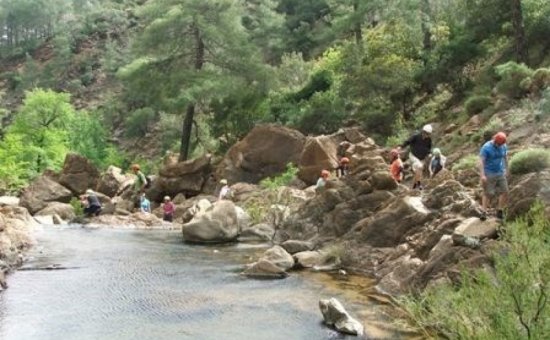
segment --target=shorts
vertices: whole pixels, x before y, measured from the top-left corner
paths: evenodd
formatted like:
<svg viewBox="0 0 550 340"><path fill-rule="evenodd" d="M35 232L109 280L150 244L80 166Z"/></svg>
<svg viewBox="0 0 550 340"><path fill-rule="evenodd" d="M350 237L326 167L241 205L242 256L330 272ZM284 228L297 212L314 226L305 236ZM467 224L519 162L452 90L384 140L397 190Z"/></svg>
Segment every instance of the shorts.
<svg viewBox="0 0 550 340"><path fill-rule="evenodd" d="M423 170L424 166L424 162L419 159L411 153L409 153L409 160L411 164L411 166L414 172L420 171Z"/></svg>
<svg viewBox="0 0 550 340"><path fill-rule="evenodd" d="M163 220L165 221L172 222L173 220L173 214L164 214L163 216Z"/></svg>
<svg viewBox="0 0 550 340"><path fill-rule="evenodd" d="M493 196L502 194L508 192L508 185L506 177L503 175L492 175L486 176L487 180L483 186L484 193L489 196Z"/></svg>

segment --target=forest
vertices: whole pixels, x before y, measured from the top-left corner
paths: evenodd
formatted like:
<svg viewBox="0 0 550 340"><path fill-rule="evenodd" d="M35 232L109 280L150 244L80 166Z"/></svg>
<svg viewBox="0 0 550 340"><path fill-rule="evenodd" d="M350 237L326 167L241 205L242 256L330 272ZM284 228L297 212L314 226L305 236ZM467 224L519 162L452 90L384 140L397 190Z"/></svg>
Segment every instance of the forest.
<svg viewBox="0 0 550 340"><path fill-rule="evenodd" d="M15 190L47 168L59 169L66 152L73 151L83 154L102 167L112 164L123 166L134 160L146 163L151 169L167 150L179 153L180 161L207 152L222 153L258 123L278 123L296 128L306 134L331 133L343 126L360 126L380 144L391 145L429 120L462 122L473 114L488 112L487 117L501 106L527 97L544 99L543 89L550 80L550 39L550 3L541 0L220 0L0 0L1 109L2 121L0 188L5 191ZM146 136L153 136L154 142L142 148L134 146Z"/></svg>

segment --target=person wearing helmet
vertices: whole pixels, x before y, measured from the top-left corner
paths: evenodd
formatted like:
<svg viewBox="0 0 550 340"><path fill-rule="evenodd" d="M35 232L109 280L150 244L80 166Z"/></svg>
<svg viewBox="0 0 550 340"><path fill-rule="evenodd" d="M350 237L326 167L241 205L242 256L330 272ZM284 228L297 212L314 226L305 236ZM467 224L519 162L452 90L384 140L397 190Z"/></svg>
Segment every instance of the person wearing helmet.
<svg viewBox="0 0 550 340"><path fill-rule="evenodd" d="M490 198L498 195L498 206L496 216L499 219L503 219L504 215L503 211L507 203L508 194L507 171L508 160L507 155L508 152L506 143L507 137L504 132L497 132L492 139L484 144L480 150L480 177L483 190L482 203L483 211L481 216L482 220L486 219L489 202Z"/></svg>
<svg viewBox="0 0 550 340"><path fill-rule="evenodd" d="M432 152L432 157L430 163L429 169L430 177L432 178L439 172L443 169L445 168L446 161L446 157L442 155L441 150L438 148L434 148Z"/></svg>
<svg viewBox="0 0 550 340"><path fill-rule="evenodd" d="M164 203L162 204L163 212L163 220L166 221L171 222L173 221L173 217L175 210L175 206L171 200L170 196L165 196L164 199Z"/></svg>
<svg viewBox="0 0 550 340"><path fill-rule="evenodd" d="M413 189L418 189L422 190L422 184L421 184L424 165L424 161L431 151L432 145L431 135L433 131L432 125L428 124L423 127L421 131L414 134L401 145L397 148L399 150L408 146L410 147L409 159L414 173L414 180Z"/></svg>
<svg viewBox="0 0 550 340"><path fill-rule="evenodd" d="M402 160L400 158L400 154L398 149L394 149L390 151L390 173L392 177L396 182L400 183L403 179L403 172L404 168Z"/></svg>
<svg viewBox="0 0 550 340"><path fill-rule="evenodd" d="M229 199L231 195L231 192L230 188L226 179L222 179L221 181L220 179L220 185L222 186L219 192L218 199L219 200L225 199Z"/></svg>
<svg viewBox="0 0 550 340"><path fill-rule="evenodd" d="M316 191L321 191L325 189L326 183L327 182L330 175L330 172L327 170L322 170L321 173L321 175L318 180L316 184Z"/></svg>
<svg viewBox="0 0 550 340"><path fill-rule="evenodd" d="M340 160L338 168L336 169L337 173L337 177L340 178L345 176L348 175L349 171L349 165L350 161L348 157L342 157Z"/></svg>
<svg viewBox="0 0 550 340"><path fill-rule="evenodd" d="M87 189L84 196L83 194L81 197L81 202L84 202L84 213L86 217L97 216L100 214L102 207L100 202L97 196L93 190L89 189Z"/></svg>

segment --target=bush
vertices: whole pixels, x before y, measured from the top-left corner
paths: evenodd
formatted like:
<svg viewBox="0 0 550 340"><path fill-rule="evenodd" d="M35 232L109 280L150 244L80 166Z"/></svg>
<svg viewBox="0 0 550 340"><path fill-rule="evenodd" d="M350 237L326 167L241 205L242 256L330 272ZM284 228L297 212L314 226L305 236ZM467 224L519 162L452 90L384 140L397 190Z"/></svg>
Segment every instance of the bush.
<svg viewBox="0 0 550 340"><path fill-rule="evenodd" d="M523 64L518 64L511 61L509 62L495 67L496 74L500 77L500 81L496 84L496 89L499 94L512 98L520 98L528 92L520 86L523 80L532 76L533 72L530 68Z"/></svg>
<svg viewBox="0 0 550 340"><path fill-rule="evenodd" d="M471 116L481 113L483 111L491 105L491 98L487 96L481 95L474 95L466 100L465 105L465 109L468 115Z"/></svg>
<svg viewBox="0 0 550 340"><path fill-rule="evenodd" d="M479 156L475 155L472 154L462 158L452 167L453 172L454 171L465 170L476 169L479 163Z"/></svg>
<svg viewBox="0 0 550 340"><path fill-rule="evenodd" d="M79 217L84 215L84 209L79 199L75 197L72 197L69 203L73 208L76 216Z"/></svg>
<svg viewBox="0 0 550 340"><path fill-rule="evenodd" d="M547 298L550 294L550 221L546 218L543 204L537 203L526 217L505 226L501 244L494 247L491 255L494 263L494 268L475 271L461 270L461 280L456 288L450 284L441 284L427 290L416 297L402 299L403 305L413 323L427 336L442 337L452 339L550 339L550 306L547 302Z"/></svg>
<svg viewBox="0 0 550 340"><path fill-rule="evenodd" d="M287 163L286 171L278 176L274 177L270 177L263 180L260 183L261 186L267 189L276 189L282 186L285 186L291 183L295 179L298 172L298 168L292 163Z"/></svg>
<svg viewBox="0 0 550 340"><path fill-rule="evenodd" d="M550 68L540 68L535 71L532 77L530 89L530 91L534 93L538 93L543 90L550 86Z"/></svg>
<svg viewBox="0 0 550 340"><path fill-rule="evenodd" d="M542 149L526 149L528 150L521 151L515 154L511 157L510 162L509 168L511 173L514 174L519 175L528 173L541 171L545 169L550 168L550 150Z"/></svg>
<svg viewBox="0 0 550 340"><path fill-rule="evenodd" d="M125 132L127 137L143 137L148 132L149 126L156 118L156 115L153 109L146 107L147 108L136 109L126 120L126 128Z"/></svg>

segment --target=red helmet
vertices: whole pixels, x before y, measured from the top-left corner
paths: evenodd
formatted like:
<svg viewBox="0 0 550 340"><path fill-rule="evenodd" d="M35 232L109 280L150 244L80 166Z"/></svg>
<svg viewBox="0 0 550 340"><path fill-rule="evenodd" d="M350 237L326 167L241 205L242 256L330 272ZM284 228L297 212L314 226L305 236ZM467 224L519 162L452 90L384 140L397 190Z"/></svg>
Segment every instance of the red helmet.
<svg viewBox="0 0 550 340"><path fill-rule="evenodd" d="M330 173L328 170L322 170L321 173L321 177L326 178L324 177L329 177Z"/></svg>
<svg viewBox="0 0 550 340"><path fill-rule="evenodd" d="M341 164L348 164L350 162L349 158L345 157L342 157L340 161Z"/></svg>
<svg viewBox="0 0 550 340"><path fill-rule="evenodd" d="M390 152L390 156L392 157L396 157L399 156L399 150L395 149L392 149Z"/></svg>
<svg viewBox="0 0 550 340"><path fill-rule="evenodd" d="M496 144L501 145L505 144L507 139L507 137L505 133L503 132L498 132L498 133L494 135L493 139Z"/></svg>

